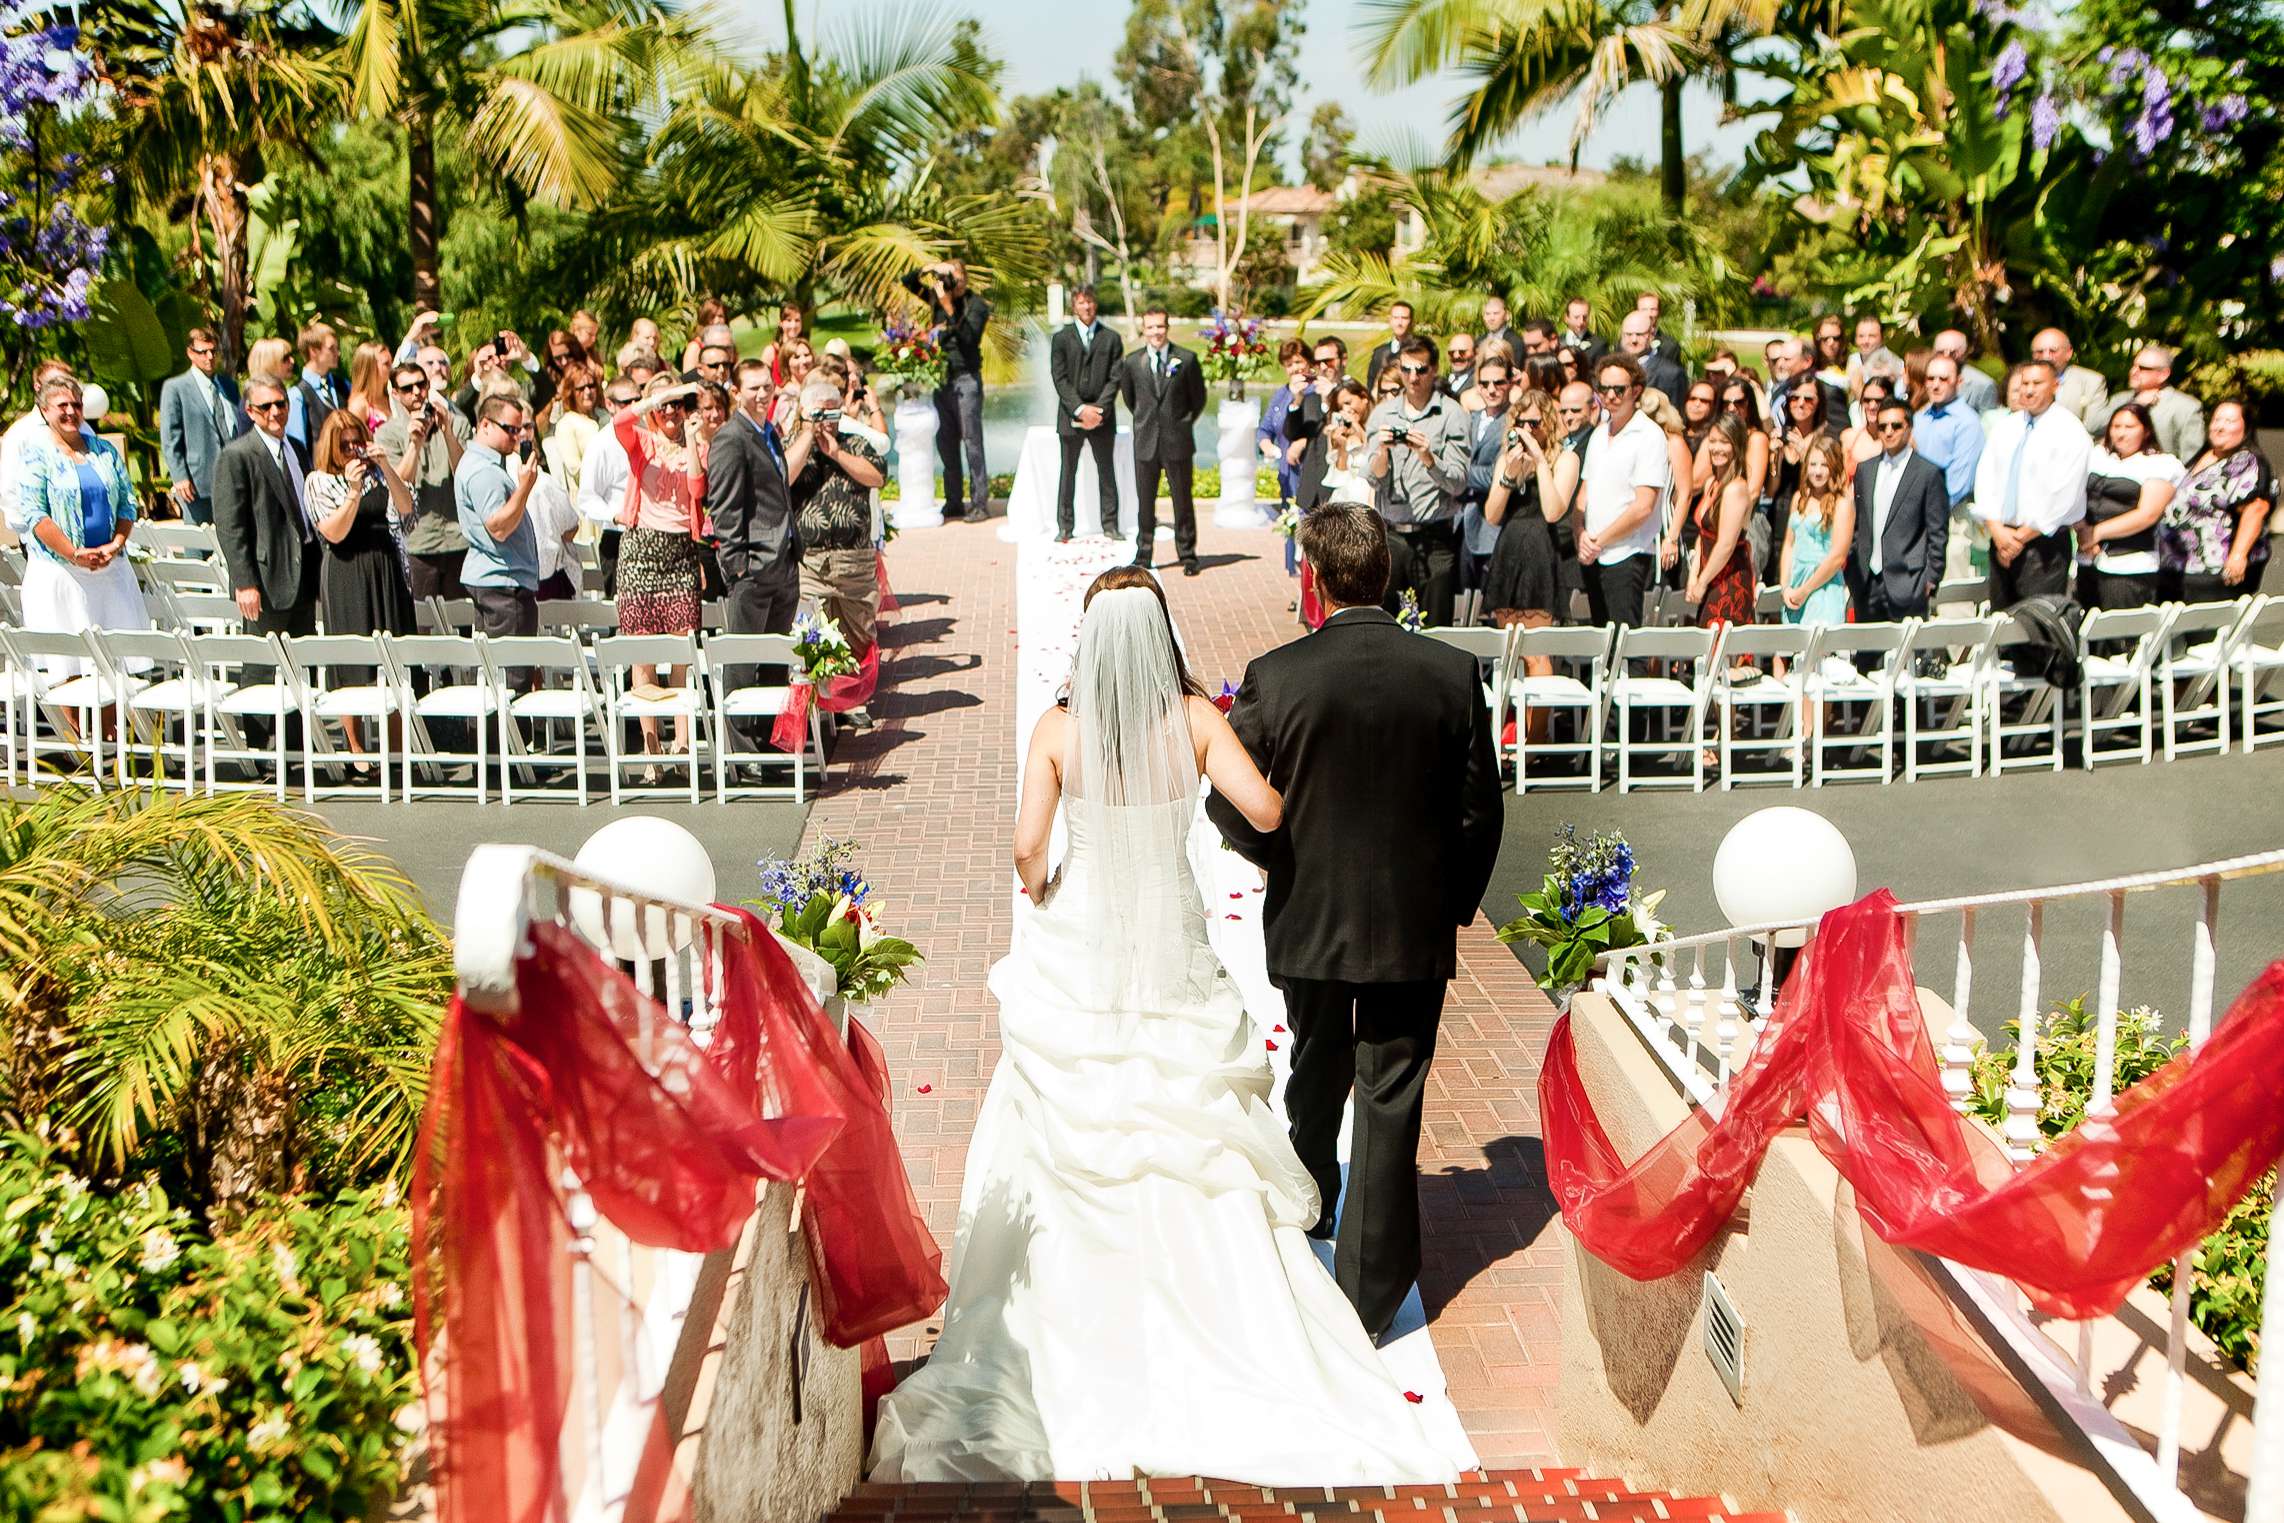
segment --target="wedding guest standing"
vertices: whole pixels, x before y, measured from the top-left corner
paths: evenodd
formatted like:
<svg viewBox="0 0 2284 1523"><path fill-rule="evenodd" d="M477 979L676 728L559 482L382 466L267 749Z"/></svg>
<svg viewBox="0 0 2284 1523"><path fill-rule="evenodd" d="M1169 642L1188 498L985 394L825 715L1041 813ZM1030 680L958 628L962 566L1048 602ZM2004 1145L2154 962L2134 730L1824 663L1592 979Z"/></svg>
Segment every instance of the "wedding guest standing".
<svg viewBox="0 0 2284 1523"><path fill-rule="evenodd" d="M1097 477L1099 528L1104 535L1116 536L1120 518L1115 468L1116 408L1123 341L1115 330L1100 322L1097 294L1092 286L1082 285L1072 293L1072 320L1055 334L1050 346L1050 373L1057 400L1057 429L1060 458L1057 499L1057 540L1066 543L1075 532L1075 492L1082 448L1091 453Z"/></svg>
<svg viewBox="0 0 2284 1523"><path fill-rule="evenodd" d="M134 574L123 552L136 514L133 492L119 451L84 425L81 386L67 374L51 376L40 385L36 403L47 432L28 439L19 458L14 501L7 505L6 522L28 547L21 591L24 628L71 634L96 629L144 630L152 625ZM42 668L52 682L85 674L83 661L43 659Z"/></svg>
<svg viewBox="0 0 2284 1523"><path fill-rule="evenodd" d="M1279 513L1291 506L1298 486L1300 451L1291 449L1287 442L1287 425L1293 411L1302 406L1311 386L1312 359L1309 347L1298 340L1287 340L1279 347L1278 358L1288 380L1272 394L1265 406L1257 432L1257 444L1263 460L1275 471L1279 485Z"/></svg>
<svg viewBox="0 0 2284 1523"><path fill-rule="evenodd" d="M2018 406L1993 423L1977 467L1973 513L1987 525L1991 536L1990 605L1994 612L2009 608L2026 596L2067 593L2074 556L2072 528L2083 517L2091 443L2077 419L2054 410L2055 378L2051 365L2033 360L2016 368L2010 400Z"/></svg>
<svg viewBox="0 0 2284 1523"><path fill-rule="evenodd" d="M1374 481L1380 511L1389 526L1390 571L1385 606L1394 613L1404 593L1412 593L1422 618L1431 626L1447 626L1451 620L1458 580L1461 510L1467 483L1471 415L1438 388L1435 353L1425 341L1414 336L1400 348L1393 372L1401 383L1400 393L1375 407L1368 422L1370 454L1365 468Z"/></svg>
<svg viewBox="0 0 2284 1523"><path fill-rule="evenodd" d="M306 482L309 515L321 544L320 602L329 635L413 634L417 627L401 525L417 512L416 500L354 411L345 407L330 414L321 425ZM350 751L362 754L366 749L358 722L344 722Z"/></svg>
<svg viewBox="0 0 2284 1523"><path fill-rule="evenodd" d="M460 528L453 486L455 473L472 430L464 417L435 390L431 370L420 363L400 363L391 371L392 411L389 419L374 435L374 442L390 457L395 475L407 484L415 499L416 513L403 530L410 590L414 599L462 597L461 571L468 544Z"/></svg>
<svg viewBox="0 0 2284 1523"><path fill-rule="evenodd" d="M2183 464L2160 449L2153 421L2141 403L2128 402L2111 412L2103 441L2094 450L2089 466L2086 518L2077 525L2079 602L2089 608L2126 608L2158 602L2157 524L2186 475Z"/></svg>
<svg viewBox="0 0 2284 1523"><path fill-rule="evenodd" d="M255 427L221 452L214 477L214 525L240 613L249 633L313 634L319 603L320 555L305 509L306 451L286 434L287 395L277 383L257 381L247 387L246 409Z"/></svg>
<svg viewBox="0 0 2284 1523"><path fill-rule="evenodd" d="M842 396L838 383L821 373L804 385L799 424L785 448L801 549L801 600L835 623L859 658L876 640L880 582L872 536L872 492L885 482L882 457L859 427L846 428L836 415ZM842 717L853 728L868 728L872 722L866 710L857 707Z"/></svg>
<svg viewBox="0 0 2284 1523"><path fill-rule="evenodd" d="M212 329L191 329L187 343L188 369L166 381L160 396L162 461L171 482L170 494L185 519L199 525L212 521L211 489L214 465L222 450L249 426L238 404L236 383L216 370L217 338Z"/></svg>
<svg viewBox="0 0 2284 1523"><path fill-rule="evenodd" d="M2269 461L2250 439L2247 404L2237 399L2215 404L2203 445L2159 524L2160 596L2169 601L2207 601L2235 597L2258 589L2269 554L2266 526L2276 502L2277 484Z"/></svg>
<svg viewBox="0 0 2284 1523"><path fill-rule="evenodd" d="M705 454L692 433L690 414L698 386L659 377L642 400L614 415L613 429L627 455L632 489L618 519L624 533L617 568L617 608L620 631L627 635L689 635L698 629L701 615L700 518L706 498ZM645 752L661 750L658 720L646 716L641 722ZM687 717L676 716L675 750L686 753L689 739ZM638 665L632 671L638 686L660 682L658 668ZM665 686L682 686L683 668L668 668Z"/></svg>
<svg viewBox="0 0 2284 1523"><path fill-rule="evenodd" d="M1746 436L1741 420L1726 415L1716 423L1704 446L1711 476L1696 496L1690 515L1695 527L1695 544L1686 586L1686 600L1697 605L1699 627L1753 623L1755 607L1755 575L1744 530L1754 508L1744 471Z"/></svg>
<svg viewBox="0 0 2284 1523"><path fill-rule="evenodd" d="M1497 532L1484 582L1482 603L1491 625L1542 628L1558 622L1561 602L1552 519L1561 516L1562 508L1554 483L1554 398L1536 390L1526 392L1507 407L1495 469L1482 505L1482 518ZM1541 662L1545 670L1532 669L1533 676L1551 673L1551 663Z"/></svg>
<svg viewBox="0 0 2284 1523"><path fill-rule="evenodd" d="M982 423L982 340L993 309L988 301L969 287L965 263L951 258L907 275L904 286L929 304L943 354L945 379L935 394L938 417L937 449L945 480L944 519L971 517L980 520L989 516L990 480L986 464ZM798 383L806 375L788 368L789 378Z"/></svg>
<svg viewBox="0 0 2284 1523"><path fill-rule="evenodd" d="M1875 421L1884 447L1881 457L1855 475L1847 573L1857 620L1872 623L1924 616L1944 572L1950 520L1949 499L1942 470L1912 447L1912 412L1901 398L1890 398ZM1834 470L1845 470L1833 445Z"/></svg>
<svg viewBox="0 0 2284 1523"><path fill-rule="evenodd" d="M1156 499L1162 474L1171 500L1177 556L1187 577L1199 574L1196 515L1193 497L1194 423L1205 407L1205 379L1193 352L1169 341L1170 316L1164 308L1152 308L1141 316L1143 347L1123 358L1118 387L1131 415L1138 511L1134 564L1151 568L1155 554Z"/></svg>
<svg viewBox="0 0 2284 1523"><path fill-rule="evenodd" d="M1837 442L1825 438L1812 442L1803 464L1800 487L1788 507L1780 561L1784 624L1831 625L1845 623L1850 602L1845 572L1854 535L1855 508L1844 485L1845 469Z"/></svg>
<svg viewBox="0 0 2284 1523"><path fill-rule="evenodd" d="M1576 541L1592 618L1596 624L1641 625L1644 595L1656 573L1662 510L1674 488L1666 435L1639 407L1646 384L1641 367L1631 355L1612 352L1598 364L1596 389L1604 415L1584 446L1579 495L1584 523Z"/></svg>

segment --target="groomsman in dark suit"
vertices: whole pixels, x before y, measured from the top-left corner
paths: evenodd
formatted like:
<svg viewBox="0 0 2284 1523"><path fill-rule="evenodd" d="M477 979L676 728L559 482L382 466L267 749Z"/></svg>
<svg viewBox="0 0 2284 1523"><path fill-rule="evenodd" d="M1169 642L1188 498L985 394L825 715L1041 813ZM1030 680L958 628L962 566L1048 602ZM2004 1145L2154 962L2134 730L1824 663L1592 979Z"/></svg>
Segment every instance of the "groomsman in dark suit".
<svg viewBox="0 0 2284 1523"><path fill-rule="evenodd" d="M1390 338L1369 351L1365 377L1366 390L1374 389L1382 369L1395 362L1397 351L1411 335L1414 322L1414 313L1410 303L1398 300L1391 305L1389 312Z"/></svg>
<svg viewBox="0 0 2284 1523"><path fill-rule="evenodd" d="M1169 313L1154 307L1142 316L1143 347L1122 359L1119 388L1131 414L1138 501L1135 564L1148 568L1153 564L1157 493L1162 472L1172 502L1176 547L1185 575L1199 575L1192 482L1195 447L1193 428L1205 405L1206 390L1196 354L1168 341Z"/></svg>
<svg viewBox="0 0 2284 1523"><path fill-rule="evenodd" d="M1072 321L1055 334L1050 346L1051 377L1057 397L1057 426L1060 460L1057 506L1057 542L1068 542L1075 530L1075 491L1082 447L1092 451L1097 478L1101 530L1115 536L1120 513L1114 470L1115 422L1123 342L1117 332L1098 321L1098 300L1093 286L1083 284L1072 293Z"/></svg>
<svg viewBox="0 0 2284 1523"><path fill-rule="evenodd" d="M1844 571L1858 620L1883 622L1924 616L1943 574L1950 522L1950 504L1943 471L1912 448L1912 412L1904 400L1894 399L1882 404L1872 422L1883 453L1858 467L1854 483L1854 531Z"/></svg>
<svg viewBox="0 0 2284 1523"><path fill-rule="evenodd" d="M305 635L315 633L321 553L305 507L304 484L309 462L300 444L286 435L288 397L276 382L257 379L246 388L246 410L255 427L219 452L213 475L213 522L240 612L249 633Z"/></svg>

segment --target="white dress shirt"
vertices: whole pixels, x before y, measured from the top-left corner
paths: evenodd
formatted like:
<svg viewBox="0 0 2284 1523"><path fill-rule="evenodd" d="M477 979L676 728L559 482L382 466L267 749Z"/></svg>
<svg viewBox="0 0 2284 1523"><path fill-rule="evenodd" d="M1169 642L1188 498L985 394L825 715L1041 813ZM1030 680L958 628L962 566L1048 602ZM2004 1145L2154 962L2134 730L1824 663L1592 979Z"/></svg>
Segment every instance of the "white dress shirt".
<svg viewBox="0 0 2284 1523"><path fill-rule="evenodd" d="M1977 467L1973 515L1988 522L2026 528L2043 537L2079 522L2085 515L2086 486L2092 443L2079 421L2052 405L2035 417L2020 411L2009 411L1994 421Z"/></svg>
<svg viewBox="0 0 2284 1523"><path fill-rule="evenodd" d="M1870 574L1876 578L1884 569L1883 539L1885 527L1891 515L1895 497L1906 469L1912 457L1912 451L1907 447L1899 452L1883 452L1877 464L1874 483L1871 540Z"/></svg>
<svg viewBox="0 0 2284 1523"><path fill-rule="evenodd" d="M580 517L607 527L616 526L619 513L624 504L630 469L628 459L613 427L606 425L600 428L587 447L580 464L578 496L574 505Z"/></svg>

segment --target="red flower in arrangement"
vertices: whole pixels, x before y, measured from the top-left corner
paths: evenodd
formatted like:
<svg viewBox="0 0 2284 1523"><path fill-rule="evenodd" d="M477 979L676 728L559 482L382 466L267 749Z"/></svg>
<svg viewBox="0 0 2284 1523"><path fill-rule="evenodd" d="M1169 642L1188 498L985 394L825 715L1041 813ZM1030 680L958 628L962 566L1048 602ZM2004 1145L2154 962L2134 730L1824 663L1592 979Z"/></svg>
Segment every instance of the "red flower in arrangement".
<svg viewBox="0 0 2284 1523"><path fill-rule="evenodd" d="M1241 920L1241 916L1233 912L1225 914L1225 919L1232 921Z"/></svg>
<svg viewBox="0 0 2284 1523"><path fill-rule="evenodd" d="M1425 1402L1422 1394L1411 1391L1403 1392L1405 1401L1416 1405Z"/></svg>
<svg viewBox="0 0 2284 1523"><path fill-rule="evenodd" d="M1273 1029L1277 1034L1284 1034L1287 1032L1287 1028L1281 1024L1276 1024Z"/></svg>

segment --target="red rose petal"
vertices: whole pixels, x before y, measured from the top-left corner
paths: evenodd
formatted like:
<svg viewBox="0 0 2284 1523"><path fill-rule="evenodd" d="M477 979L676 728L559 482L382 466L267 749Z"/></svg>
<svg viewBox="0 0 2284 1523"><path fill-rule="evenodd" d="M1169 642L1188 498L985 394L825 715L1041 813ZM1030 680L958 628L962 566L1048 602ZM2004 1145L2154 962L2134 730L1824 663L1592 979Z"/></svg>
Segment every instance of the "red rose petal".
<svg viewBox="0 0 2284 1523"><path fill-rule="evenodd" d="M1227 896L1232 900L1240 900L1244 896L1242 892L1232 892Z"/></svg>
<svg viewBox="0 0 2284 1523"><path fill-rule="evenodd" d="M1235 921L1243 918L1238 914L1233 912L1225 915L1225 920Z"/></svg>
<svg viewBox="0 0 2284 1523"><path fill-rule="evenodd" d="M1286 1033L1287 1029L1283 1024L1276 1024L1273 1029L1277 1033L1282 1034Z"/></svg>
<svg viewBox="0 0 2284 1523"><path fill-rule="evenodd" d="M1403 1392L1406 1401L1413 1404L1420 1404L1424 1402L1424 1398L1422 1394L1410 1391Z"/></svg>
<svg viewBox="0 0 2284 1523"><path fill-rule="evenodd" d="M1272 1039L1266 1041L1266 1050L1273 1052L1279 1049L1277 1042Z"/></svg>
<svg viewBox="0 0 2284 1523"><path fill-rule="evenodd" d="M1018 890L1018 894L1028 898L1028 889L1019 885Z"/></svg>
<svg viewBox="0 0 2284 1523"><path fill-rule="evenodd" d="M928 1094L932 1092L932 1085L925 1083L921 1083L916 1086L916 1092L923 1095Z"/></svg>

